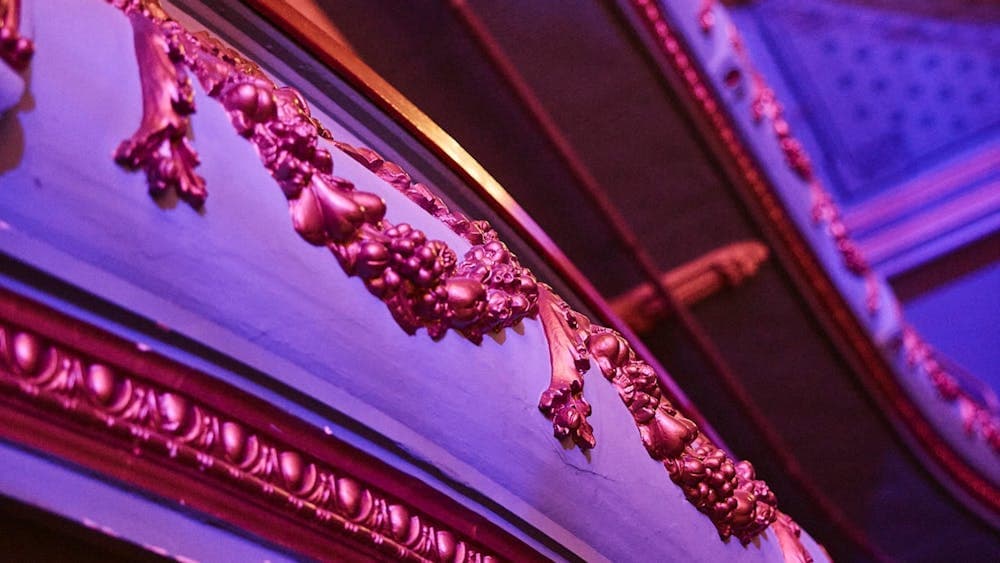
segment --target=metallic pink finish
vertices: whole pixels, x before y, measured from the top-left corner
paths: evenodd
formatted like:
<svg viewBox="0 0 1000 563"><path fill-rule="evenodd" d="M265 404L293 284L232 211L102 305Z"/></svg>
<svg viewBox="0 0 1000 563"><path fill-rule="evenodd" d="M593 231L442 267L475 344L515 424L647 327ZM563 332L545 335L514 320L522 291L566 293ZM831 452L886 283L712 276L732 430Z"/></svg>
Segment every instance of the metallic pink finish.
<svg viewBox="0 0 1000 563"><path fill-rule="evenodd" d="M589 319L573 311L519 263L488 224L451 211L422 184L414 183L405 171L370 150L336 142L336 146L474 244L461 261L442 241L434 241L408 224L393 225L385 219L385 202L375 195L357 191L349 181L334 176L331 154L318 146L318 137L333 138L310 114L306 103L293 88L276 86L256 65L204 33L193 34L165 16L155 0L135 0L119 5L131 18L145 18L150 27L132 25L144 33L161 33L176 45L176 63L196 76L208 94L222 103L238 133L253 143L263 163L288 199L294 229L310 244L328 247L349 275L361 276L370 292L385 302L396 321L410 334L423 327L436 340L452 328L478 343L487 332L496 332L538 315L548 339L553 363L553 380L541 399L540 408L552 420L556 437L569 437L583 449L596 445L588 422L590 407L582 398L583 374L592 358L616 388L634 418L643 443L652 458L663 461L672 477L685 488L687 498L713 520L722 538L734 535L746 544L775 519L775 500L764 482L756 480L749 462L735 463L664 399L657 375L616 331L591 325ZM140 66L157 63L140 55ZM176 81L176 75L165 73L164 80Z"/></svg>
<svg viewBox="0 0 1000 563"><path fill-rule="evenodd" d="M135 2L125 9L133 29L135 49L140 71L140 80L143 97L143 116L138 131L116 149L114 158L122 166L131 170L143 169L146 174L150 193L156 198L172 191L195 207L201 207L207 195L203 179L193 171L198 164L198 157L187 139L190 129L189 115L195 111L193 88L184 67L180 62L183 56L177 34L177 25L160 25L166 16L156 5Z"/></svg>
<svg viewBox="0 0 1000 563"><path fill-rule="evenodd" d="M557 437L571 437L576 441L594 441L587 419L591 407L582 397L583 375L590 367L591 359L615 387L634 420L642 442L651 458L663 462L671 477L683 490L687 499L712 520L722 538L736 536L745 544L765 529L776 517L776 499L765 483L756 479L752 465L747 461L736 462L699 431L696 424L679 413L663 395L656 373L650 366L638 358L628 342L617 331L591 324L589 319L573 310L543 284L540 297L541 319L548 338L553 365L553 378L549 388L543 395L541 409L554 421Z"/></svg>
<svg viewBox="0 0 1000 563"><path fill-rule="evenodd" d="M764 427L763 418L754 408L744 389L698 323L676 299L660 278L649 254L643 247L638 237L572 147L557 125L470 6L462 0L452 0L451 6L497 70L506 81L520 102L545 135L578 183L582 192L599 210L617 237L649 281L654 294L664 303L669 314L675 316L684 330L732 394L736 396L750 416L755 417L760 427ZM732 490L720 490L716 506L716 497L707 494L687 497L712 519L723 538L735 533L743 542L756 533L751 527L744 528L730 525ZM655 459L662 459L663 451L673 451L676 442L687 443L677 436L683 433L676 427L668 429L674 423L658 418L652 423L642 419L633 411L647 450ZM574 386L555 385L550 396L543 396L543 411L558 405L566 415L567 422L577 423L582 413L589 413L589 405L573 397ZM560 380L574 384L579 380L568 364L562 374L556 374L554 381ZM637 361L632 346L626 345L630 361L644 366L643 370L655 374L648 364ZM590 428L581 423L577 429L585 440ZM624 401L632 408L630 394L621 393ZM658 402L662 390L661 386L655 396ZM562 428L559 432L569 432L573 429ZM647 388L644 378L640 390ZM605 370L605 376L615 381L609 373ZM566 350L566 346L561 345L558 350ZM557 357L557 351L552 352L553 359ZM576 367L581 373L586 368ZM624 342L616 332L615 337Z"/></svg>
<svg viewBox="0 0 1000 563"><path fill-rule="evenodd" d="M108 431L129 435L145 448L166 450L168 457L257 491L265 498L278 499L325 525L336 527L359 537L375 538L398 557L416 560L457 561L491 561L496 558L470 549L464 539L374 489L311 458L308 454L284 446L201 404L198 400L155 386L130 373L118 371L46 342L31 332L0 324L0 386L8 393L19 394L69 412Z"/></svg>
<svg viewBox="0 0 1000 563"><path fill-rule="evenodd" d="M689 501L705 513L710 515L724 537L729 533L738 536L745 545L755 535L774 522L778 514L775 496L763 481L756 480L753 467L747 462L734 463L724 452L699 436L678 459L668 460L665 464L672 477L681 487Z"/></svg>
<svg viewBox="0 0 1000 563"><path fill-rule="evenodd" d="M548 342L552 370L550 384L541 396L539 408L553 423L556 437L561 439L569 437L581 447L593 448L596 443L591 427L586 419L591 413L591 407L583 396L583 375L590 369L589 352L586 344L587 336L587 327L580 324L589 325L589 320L578 315L560 298L555 295L548 286L543 286L540 296L540 308L539 317Z"/></svg>
<svg viewBox="0 0 1000 563"><path fill-rule="evenodd" d="M615 386L634 419L645 447L651 457L663 462L671 477L683 490L687 499L712 520L723 540L734 535L745 545L775 520L777 499L764 482L756 479L752 465L747 461L736 462L701 433L695 424L678 413L662 396L655 373L648 364L638 359L628 343L614 330L591 325L588 329L587 348L605 377Z"/></svg>
<svg viewBox="0 0 1000 563"><path fill-rule="evenodd" d="M782 550L784 557L786 563L813 563L814 560L810 553L805 549L800 540L801 534L801 528L788 515L779 512L776 521L772 524L772 528ZM827 560L831 559L829 554L824 553Z"/></svg>
<svg viewBox="0 0 1000 563"><path fill-rule="evenodd" d="M12 294L0 290L0 419L4 420L0 435L49 450L71 448L71 457L104 473L124 469L123 480L151 484L152 491L259 531L262 522L272 528L262 534L312 558L338 559L337 549L363 548L403 560L483 563L501 559L482 543L493 545L506 558L537 560L536 552L435 491L357 451L334 438L207 375L176 364ZM299 528L322 531L323 539L314 545L297 544ZM244 514L233 505L247 499L257 514ZM143 462L153 462L160 478L142 472ZM215 495L199 493L201 486L210 487Z"/></svg>
<svg viewBox="0 0 1000 563"><path fill-rule="evenodd" d="M987 406L967 392L953 374L939 361L933 348L910 326L906 326L894 345L904 356L908 365L912 368L918 368L925 373L942 399L950 403L958 403L960 416L966 433L970 435L978 435L995 453L1000 454L1000 418L997 414L997 405Z"/></svg>
<svg viewBox="0 0 1000 563"><path fill-rule="evenodd" d="M754 68L735 27L731 23L726 31L742 67L749 71L752 81L753 101L751 105L751 114L755 122L769 120L790 168L809 186L813 200L812 217L816 223L825 223L829 234L833 239L847 269L852 273L864 278L866 285L866 307L870 313L878 312L880 305L878 281L867 261L851 238L840 211L830 195L821 185L812 168L809 158L800 142L791 135L790 126L784 117L782 108L775 98L773 90L767 85L761 73ZM1000 453L1000 420L995 411L963 391L954 378L935 358L932 349L912 327L905 326L895 345L903 350L910 368L919 368L929 378L941 397L948 402L958 402L963 423L967 432L971 435L978 433L993 450ZM707 20L702 16L702 30L709 34L714 27L714 18ZM711 10L713 4L709 1L704 9ZM897 317L903 319L897 303Z"/></svg>
<svg viewBox="0 0 1000 563"><path fill-rule="evenodd" d="M149 1L124 7L139 35L168 36L177 56L175 63L195 75L209 95L223 103L237 132L253 143L262 162L287 196L293 227L309 244L328 247L349 274L361 277L370 291L387 304L394 317L409 334L423 327L437 340L449 329L458 330L476 343L486 333L508 327L537 312L537 284L531 272L527 271L486 226L445 211L439 213L458 233L478 242L461 261L442 241L429 240L422 232L407 224L394 225L383 219L386 205L379 196L355 190L350 182L332 175L332 154L317 145L320 137L332 137L310 114L304 101L294 89L276 86L257 66L204 33L193 34L151 9L155 2ZM339 148L366 164L391 184L410 183L405 173L367 149L354 149L340 142ZM426 195L425 205L443 205L419 184L409 191L414 198ZM159 67L160 60L143 57L140 51L140 68ZM143 70L144 75L172 83L176 74L156 75ZM188 198L192 205L201 205L199 198Z"/></svg>
<svg viewBox="0 0 1000 563"><path fill-rule="evenodd" d="M346 143L335 141L335 146L373 172L381 179L389 184L416 204L449 227L452 231L466 239L472 244L481 244L495 238L492 228L486 221L473 221L460 212L449 209L442 199L432 193L426 185L415 181L400 167L394 163L385 160L373 150L362 147L355 147Z"/></svg>
<svg viewBox="0 0 1000 563"><path fill-rule="evenodd" d="M20 0L0 0L0 58L13 69L19 71L26 69L34 53L34 46L31 40L20 35L20 17L21 13Z"/></svg>
<svg viewBox="0 0 1000 563"><path fill-rule="evenodd" d="M335 38L330 39L295 11L286 10L282 0L243 0L250 6L305 48L402 127L468 183L467 187L487 204L525 239L574 290L579 298L604 322L628 337L637 353L661 375L660 385L666 396L690 418L698 423L704 433L725 449L723 441L649 351L627 325L617 318L608 304L593 286L556 246L548 236L503 189L449 136L350 52L342 48ZM407 191L419 192L420 184L414 184ZM425 199L423 195L410 196L416 200Z"/></svg>

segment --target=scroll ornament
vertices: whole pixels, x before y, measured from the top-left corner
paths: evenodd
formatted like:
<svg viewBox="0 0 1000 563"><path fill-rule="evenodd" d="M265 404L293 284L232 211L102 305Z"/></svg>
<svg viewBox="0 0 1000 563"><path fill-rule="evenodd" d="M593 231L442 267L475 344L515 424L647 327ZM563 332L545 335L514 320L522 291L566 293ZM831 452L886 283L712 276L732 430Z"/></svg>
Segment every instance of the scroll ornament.
<svg viewBox="0 0 1000 563"><path fill-rule="evenodd" d="M386 304L397 323L410 335L423 327L435 341L453 329L478 344L485 334L514 326L526 318L538 318L548 341L552 363L551 385L542 393L539 408L552 422L555 436L587 449L597 445L587 419L592 409L583 396L583 376L594 362L616 389L634 420L649 456L663 463L672 479L683 488L688 499L714 522L722 538L735 536L747 544L777 518L776 501L766 484L756 479L749 462L736 462L699 432L695 424L676 411L664 396L654 372L616 331L591 324L522 266L489 225L450 210L441 199L399 167L373 151L338 141L311 115L303 98L293 88L277 86L255 65L204 32L191 33L167 16L156 0L109 0L132 21L143 91L143 118L139 131L118 150L118 161L128 168L144 170L154 196L172 189L197 209L205 202L204 182L193 172L199 160L186 140L187 116L194 110L187 75L194 75L211 98L221 102L238 134L248 139L288 200L293 227L307 243L328 248L348 275L360 277L368 290ZM444 243L405 223L394 224L385 218L387 208L380 196L357 190L350 181L333 175L333 155L319 144L320 137L331 141L340 152L353 158L472 244L461 259Z"/></svg>

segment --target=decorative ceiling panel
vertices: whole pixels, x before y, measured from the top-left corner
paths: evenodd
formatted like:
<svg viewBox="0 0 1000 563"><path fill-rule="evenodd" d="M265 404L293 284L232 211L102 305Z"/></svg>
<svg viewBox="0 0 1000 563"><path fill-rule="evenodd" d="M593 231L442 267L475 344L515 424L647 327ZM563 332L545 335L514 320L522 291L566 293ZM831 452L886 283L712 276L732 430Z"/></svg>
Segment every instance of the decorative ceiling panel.
<svg viewBox="0 0 1000 563"><path fill-rule="evenodd" d="M850 2L771 0L754 5L751 9L766 45L816 137L835 191L846 204L861 201L944 161L971 150L1000 133L1000 37L995 24L1000 18L1000 5L979 6L980 17L972 19L949 16L952 12L916 9L911 12L899 5L880 8Z"/></svg>

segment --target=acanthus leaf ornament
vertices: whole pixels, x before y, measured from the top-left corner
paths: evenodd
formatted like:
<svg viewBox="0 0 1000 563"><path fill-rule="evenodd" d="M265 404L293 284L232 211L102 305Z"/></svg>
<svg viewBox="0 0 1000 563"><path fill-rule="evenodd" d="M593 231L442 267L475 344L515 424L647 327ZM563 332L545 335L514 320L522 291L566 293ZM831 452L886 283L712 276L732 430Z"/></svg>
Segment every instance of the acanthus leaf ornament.
<svg viewBox="0 0 1000 563"><path fill-rule="evenodd" d="M0 0L0 58L11 68L16 71L24 71L29 64L34 53L34 43L29 39L21 35L20 29L21 21L21 0Z"/></svg>
<svg viewBox="0 0 1000 563"><path fill-rule="evenodd" d="M582 448L593 448L596 444L592 428L587 420L592 408L583 396L583 374L590 368L589 353L585 344L590 323L587 319L573 312L565 302L554 294L548 286L543 286L540 295L540 320L548 342L552 372L549 386L541 395L539 409L553 422L554 434L558 439L570 438Z"/></svg>
<svg viewBox="0 0 1000 563"><path fill-rule="evenodd" d="M190 71L209 95L223 105L237 133L252 143L264 165L287 198L293 227L308 244L329 248L347 274L361 278L368 290L386 304L397 323L410 335L423 327L433 339L440 339L450 328L478 344L485 334L509 328L527 318L538 318L549 341L553 377L538 406L552 421L556 437L568 438L584 449L596 446L588 418L592 409L583 396L583 374L594 361L614 387L632 415L644 447L652 458L663 462L675 482L694 491L687 498L713 521L722 539L734 535L746 544L775 518L775 498L761 481L754 480L749 462L737 463L700 433L695 423L680 415L664 397L655 370L640 360L621 334L593 324L534 278L485 221L474 221L453 210L400 167L370 150L339 142L311 115L303 98L293 88L276 86L256 65L203 32L191 33L165 15L156 0L110 0L133 19L146 18L142 25L132 25L145 36L166 36L173 70L154 58L138 57L144 76L175 84ZM429 239L423 232L406 223L392 224L386 218L386 203L376 195L356 190L349 181L333 176L333 157L319 145L319 138L330 139L338 150L354 159L473 245L460 260L444 242ZM690 473L682 460L690 458L712 466L749 468L741 475L724 468L725 482L717 483L717 472ZM281 458L262 454L245 463L271 471L281 464ZM392 520L392 513L380 510L363 521L378 525ZM438 537L429 543L450 554L455 542ZM297 469L287 477L289 486L304 487ZM201 202L195 198L186 198L196 208Z"/></svg>
<svg viewBox="0 0 1000 563"><path fill-rule="evenodd" d="M132 3L124 8L132 26L136 53L139 64L143 106L142 120L138 129L131 137L120 144L114 154L116 162L130 170L141 170L145 172L150 193L157 197L172 191L195 207L201 207L207 195L204 180L194 172L199 162L198 157L187 138L190 128L189 115L195 111L193 88L182 63L183 53L178 38L180 31L178 24L166 19L166 15L153 4Z"/></svg>

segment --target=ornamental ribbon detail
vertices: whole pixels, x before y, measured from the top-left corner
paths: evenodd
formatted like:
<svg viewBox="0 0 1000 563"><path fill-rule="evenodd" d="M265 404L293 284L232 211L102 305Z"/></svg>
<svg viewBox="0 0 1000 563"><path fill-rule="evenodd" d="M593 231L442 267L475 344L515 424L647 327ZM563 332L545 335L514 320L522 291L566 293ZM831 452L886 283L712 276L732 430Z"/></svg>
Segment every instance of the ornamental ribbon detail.
<svg viewBox="0 0 1000 563"><path fill-rule="evenodd" d="M34 46L31 40L20 35L21 0L0 0L0 58L15 71L22 71L26 69L34 53Z"/></svg>
<svg viewBox="0 0 1000 563"><path fill-rule="evenodd" d="M344 475L307 454L291 449L189 397L159 386L136 375L93 362L75 352L50 343L34 333L0 322L0 389L6 394L27 397L134 441L148 450L197 468L211 476L282 502L300 515L386 549L403 560L484 563L497 560L494 556L479 552L470 542L381 492L352 477Z"/></svg>
<svg viewBox="0 0 1000 563"><path fill-rule="evenodd" d="M172 191L195 207L201 207L206 197L204 180L193 171L200 161L187 139L190 127L189 115L195 111L193 88L182 64L183 52L178 39L181 30L176 22L166 22L159 26L152 18L165 19L165 15L154 5L144 11L136 8L126 10L133 28L135 49L139 64L143 106L143 116L139 128L133 136L120 144L114 155L116 162L130 170L142 169L146 173L150 194L156 198Z"/></svg>
<svg viewBox="0 0 1000 563"><path fill-rule="evenodd" d="M538 408L553 422L555 436L560 439L569 437L582 448L592 448L597 444L592 429L587 419L593 409L583 396L583 375L590 369L589 350L586 343L588 338L589 320L575 312L547 286L543 286L540 297L540 318L548 343L552 370L550 384L542 394Z"/></svg>
<svg viewBox="0 0 1000 563"><path fill-rule="evenodd" d="M237 133L249 140L287 199L293 227L308 244L327 247L348 275L360 277L368 290L386 304L397 323L410 335L423 327L435 341L453 329L478 344L486 334L514 326L526 318L539 318L549 344L553 375L540 400L539 409L552 421L555 436L587 449L597 444L588 422L591 407L583 396L583 376L593 361L612 384L633 417L643 444L652 458L663 463L673 480L683 488L688 499L714 522L722 538L736 536L745 544L776 519L775 497L763 482L756 480L750 462L735 462L666 401L653 368L638 358L624 338L613 330L591 324L522 266L488 223L472 220L452 210L423 184L414 181L402 168L370 150L339 142L313 117L301 95L292 88L277 86L255 65L204 32L190 33L164 13L157 0L109 0L128 15L136 35L136 47L143 79L144 117L136 142L127 142L129 159L118 159L126 168L144 168L153 194L172 188L196 208L204 202L204 185L173 180L197 178L191 171L197 160L186 142L187 116L194 110L185 73L194 74L209 96L222 103ZM406 223L392 224L386 218L386 204L379 196L358 190L347 180L334 176L332 154L318 144L322 137L445 224L472 245L461 259L443 241L431 240L423 232ZM175 151L186 157L168 160L178 166L162 165L158 159Z"/></svg>

